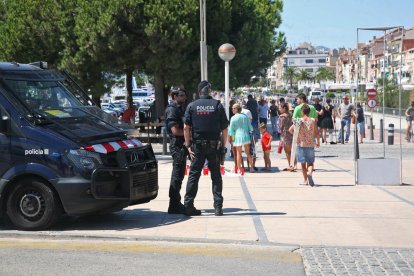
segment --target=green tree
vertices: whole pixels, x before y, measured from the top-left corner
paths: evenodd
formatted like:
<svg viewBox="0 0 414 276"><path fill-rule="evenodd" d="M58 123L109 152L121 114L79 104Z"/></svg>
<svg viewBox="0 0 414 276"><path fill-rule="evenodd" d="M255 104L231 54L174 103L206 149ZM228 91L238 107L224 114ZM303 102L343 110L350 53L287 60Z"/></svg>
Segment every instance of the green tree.
<svg viewBox="0 0 414 276"><path fill-rule="evenodd" d="M309 72L305 69L302 69L297 72L297 80L302 81L308 81L313 79L313 78Z"/></svg>
<svg viewBox="0 0 414 276"><path fill-rule="evenodd" d="M320 83L322 81L331 80L335 80L335 76L329 68L325 67L321 67L317 70L315 78L316 80L316 81Z"/></svg>
<svg viewBox="0 0 414 276"><path fill-rule="evenodd" d="M19 0L0 1L0 36L2 43L0 47L0 57L5 60L16 60L22 62L45 60L51 65L67 70L81 81L81 85L97 97L108 89L113 75L127 74L127 89L131 100L133 74L143 72L154 77L157 101L157 112L164 108L166 93L170 85L181 85L191 91L195 91L199 76L200 65L199 58L199 0L172 0L168 1L150 0L60 0L26 0L23 6ZM231 86L237 86L250 82L253 75L257 75L270 65L274 58L286 49L284 34L276 31L281 22L282 0L223 0L207 2L207 36L209 69L209 79L215 88L223 88L224 84L223 62L218 58L217 51L221 44L229 42L236 46L237 53L230 70Z"/></svg>
<svg viewBox="0 0 414 276"><path fill-rule="evenodd" d="M90 69L99 69L101 66L101 73L97 70L92 73L96 73L91 79L99 78L105 71L118 74L126 74L126 86L128 93L128 101L132 103L132 80L133 72L138 69L143 70L146 57L148 53L147 41L145 31L144 8L145 4L145 0L125 0L121 1L111 0L97 0L85 1L77 0L78 7L75 16L75 34L78 50L70 61L76 67L84 63L91 64L96 63L100 66L86 66Z"/></svg>
<svg viewBox="0 0 414 276"><path fill-rule="evenodd" d="M224 63L218 56L217 51L221 44L228 42L234 45L237 51L236 55L230 66L230 80L231 86L240 86L251 83L251 77L261 75L264 69L268 68L277 56L284 52L286 48L286 41L283 33L276 31L281 23L281 13L283 9L282 1L278 0L274 1L262 0L229 0L223 1L219 4L212 2L207 2L207 8L208 12L207 21L207 41L209 48L209 79L215 87L224 89Z"/></svg>
<svg viewBox="0 0 414 276"><path fill-rule="evenodd" d="M154 75L154 81L156 101L156 106L158 114L163 112L167 102L167 98L170 86L182 86L191 91L191 86L196 87L195 83L199 74L199 49L198 23L199 25L198 4L193 0L172 0L168 1L150 0L145 3L144 15L147 21L144 29L147 42L148 55L146 55L145 66L144 70L149 74Z"/></svg>
<svg viewBox="0 0 414 276"><path fill-rule="evenodd" d="M293 88L293 84L295 80L296 81L298 75L297 68L295 67L287 67L284 72L282 76L283 79L289 82L290 86L290 88Z"/></svg>
<svg viewBox="0 0 414 276"><path fill-rule="evenodd" d="M22 63L28 63L41 60L47 61L52 66L57 66L60 59L60 51L63 47L60 38L61 32L57 24L61 17L61 10L65 8L58 1L50 0L35 0L25 1L24 5L22 1L16 0L0 1L0 36L1 40L0 47L0 60L16 61Z"/></svg>

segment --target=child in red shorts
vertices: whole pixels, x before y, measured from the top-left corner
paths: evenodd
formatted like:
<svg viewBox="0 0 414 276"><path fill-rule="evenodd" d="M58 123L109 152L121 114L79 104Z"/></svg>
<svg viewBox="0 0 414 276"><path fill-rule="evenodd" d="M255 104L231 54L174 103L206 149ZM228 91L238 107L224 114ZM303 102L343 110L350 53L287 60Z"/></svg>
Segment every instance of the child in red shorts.
<svg viewBox="0 0 414 276"><path fill-rule="evenodd" d="M261 137L262 147L264 155L265 167L263 170L267 171L271 171L271 164L270 155L271 147L272 137L267 131L267 129L266 124L262 123L260 125Z"/></svg>

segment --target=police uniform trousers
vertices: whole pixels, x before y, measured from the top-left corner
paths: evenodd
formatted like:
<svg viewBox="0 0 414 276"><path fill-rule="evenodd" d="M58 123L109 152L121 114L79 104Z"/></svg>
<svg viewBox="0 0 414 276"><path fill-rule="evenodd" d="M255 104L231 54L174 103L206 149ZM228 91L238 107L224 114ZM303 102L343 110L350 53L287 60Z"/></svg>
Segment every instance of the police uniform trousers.
<svg viewBox="0 0 414 276"><path fill-rule="evenodd" d="M222 208L223 203L222 190L222 177L220 172L220 168L218 152L217 147L217 140L215 144L204 143L206 144L194 142L192 149L195 154L195 158L192 160L191 164L190 169L184 202L185 208L193 207L195 198L198 190L198 185L201 172L206 160L208 161L208 165L211 175L212 185L212 189L214 200L214 208Z"/></svg>
<svg viewBox="0 0 414 276"><path fill-rule="evenodd" d="M172 155L173 161L173 166L171 178L170 183L169 193L170 201L170 206L176 207L180 205L181 199L180 193L182 182L184 178L186 163L186 150L183 149L184 145L178 145L170 144L170 151Z"/></svg>

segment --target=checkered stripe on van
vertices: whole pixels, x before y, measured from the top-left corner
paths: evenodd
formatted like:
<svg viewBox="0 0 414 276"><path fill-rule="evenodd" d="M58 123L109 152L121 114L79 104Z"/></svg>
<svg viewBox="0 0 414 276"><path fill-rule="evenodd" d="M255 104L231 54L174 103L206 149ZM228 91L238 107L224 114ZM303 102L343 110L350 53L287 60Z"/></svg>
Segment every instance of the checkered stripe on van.
<svg viewBox="0 0 414 276"><path fill-rule="evenodd" d="M122 148L122 149L137 148L143 146L142 142L137 139L133 138L131 139L130 139L119 141L110 142L91 145L84 147L83 149L90 151L92 151L105 154L112 152L117 151Z"/></svg>

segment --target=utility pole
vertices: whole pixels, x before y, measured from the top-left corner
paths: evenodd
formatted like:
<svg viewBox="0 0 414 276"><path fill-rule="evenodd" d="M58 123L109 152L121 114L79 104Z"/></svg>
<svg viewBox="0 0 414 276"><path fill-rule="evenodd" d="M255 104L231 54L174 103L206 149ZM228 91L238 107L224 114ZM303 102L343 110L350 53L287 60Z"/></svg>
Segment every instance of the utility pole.
<svg viewBox="0 0 414 276"><path fill-rule="evenodd" d="M201 77L201 81L206 80L208 80L207 67L207 55L206 34L206 0L200 0L200 57Z"/></svg>

